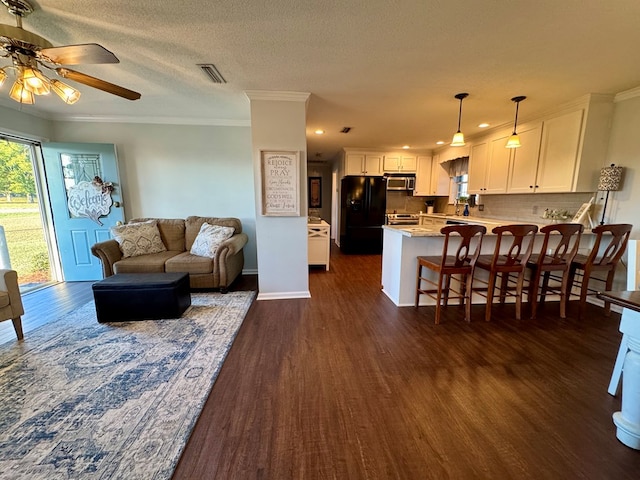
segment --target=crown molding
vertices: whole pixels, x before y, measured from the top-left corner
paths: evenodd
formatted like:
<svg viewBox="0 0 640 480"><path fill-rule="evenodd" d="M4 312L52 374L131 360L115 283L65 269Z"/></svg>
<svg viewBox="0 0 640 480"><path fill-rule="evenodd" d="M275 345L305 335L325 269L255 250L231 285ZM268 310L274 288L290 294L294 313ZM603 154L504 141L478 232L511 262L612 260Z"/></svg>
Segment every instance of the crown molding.
<svg viewBox="0 0 640 480"><path fill-rule="evenodd" d="M621 92L615 95L614 99L614 103L615 103L631 99L640 96L640 86Z"/></svg>
<svg viewBox="0 0 640 480"><path fill-rule="evenodd" d="M308 102L311 93L305 92L279 91L251 90L244 91L249 100L258 100L281 101L289 101Z"/></svg>
<svg viewBox="0 0 640 480"><path fill-rule="evenodd" d="M80 122L107 123L157 124L170 125L218 126L247 127L251 127L250 119L212 119L181 117L160 117L138 116L129 116L87 115L57 115L50 118L50 120L57 121Z"/></svg>

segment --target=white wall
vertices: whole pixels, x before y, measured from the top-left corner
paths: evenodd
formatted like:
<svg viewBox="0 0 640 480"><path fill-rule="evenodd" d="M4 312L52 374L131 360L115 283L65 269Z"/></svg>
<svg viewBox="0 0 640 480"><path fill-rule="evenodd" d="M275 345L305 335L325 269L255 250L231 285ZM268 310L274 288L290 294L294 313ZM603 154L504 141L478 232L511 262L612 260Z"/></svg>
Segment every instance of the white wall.
<svg viewBox="0 0 640 480"><path fill-rule="evenodd" d="M256 198L256 228L258 239L259 291L258 300L289 298L305 298L310 296L308 277L307 193L306 138L305 128L306 118L306 100L309 94L268 92L248 93L251 103L251 120ZM261 215L261 150L300 151L299 179L300 185L300 216L281 217Z"/></svg>
<svg viewBox="0 0 640 480"><path fill-rule="evenodd" d="M622 190L610 194L607 216L609 223L630 223L635 225L630 238L640 239L640 214L638 210L640 203L640 87L624 94L618 95L615 105L608 157L605 165L613 163L624 167Z"/></svg>
<svg viewBox="0 0 640 480"><path fill-rule="evenodd" d="M30 115L26 113L14 110L6 107L0 106L0 133L12 134L39 141L49 139L52 134L52 128L53 122L42 118Z"/></svg>

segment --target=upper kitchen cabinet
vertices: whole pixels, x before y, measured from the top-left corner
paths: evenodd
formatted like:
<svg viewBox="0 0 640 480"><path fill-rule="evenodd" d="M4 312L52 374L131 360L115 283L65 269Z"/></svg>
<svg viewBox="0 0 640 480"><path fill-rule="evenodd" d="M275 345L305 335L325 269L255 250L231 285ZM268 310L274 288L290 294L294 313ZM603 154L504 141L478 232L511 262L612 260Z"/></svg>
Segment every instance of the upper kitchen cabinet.
<svg viewBox="0 0 640 480"><path fill-rule="evenodd" d="M345 151L344 162L344 175L347 176L351 175L358 176L362 175L369 176L379 176L383 175L382 165L383 159L383 155L379 153L353 152Z"/></svg>
<svg viewBox="0 0 640 480"><path fill-rule="evenodd" d="M468 190L470 194L491 194L506 193L511 151L504 147L510 134L506 130L496 135L474 142L470 148Z"/></svg>
<svg viewBox="0 0 640 480"><path fill-rule="evenodd" d="M596 190L599 171L606 157L613 109L613 96L592 94L582 98L573 105L554 115L546 117L541 123L541 132L530 139L521 136L522 147L517 149L516 158L529 142L538 152L531 150L521 162L516 161L515 165L520 170L512 169L508 193L550 193L591 192Z"/></svg>
<svg viewBox="0 0 640 480"><path fill-rule="evenodd" d="M490 194L507 193L554 193L591 192L596 190L598 173L606 158L611 119L613 110L613 95L590 94L564 106L557 113L547 115L543 119L520 126L518 132L522 146L515 149L504 148L511 131L504 130L474 141L470 148L468 193Z"/></svg>
<svg viewBox="0 0 640 480"><path fill-rule="evenodd" d="M509 175L507 187L507 193L534 193L539 187L539 177L537 177L539 162L540 145L542 129L542 124L539 123L531 125L523 125L518 130L518 134L520 138L521 147L512 149L504 149L511 152Z"/></svg>
<svg viewBox="0 0 640 480"><path fill-rule="evenodd" d="M414 196L426 196L431 195L432 160L432 156L422 155L417 155L416 178L415 187L413 193Z"/></svg>
<svg viewBox="0 0 640 480"><path fill-rule="evenodd" d="M383 162L383 168L384 172L400 172L415 173L417 170L417 157L413 155L391 154L385 154Z"/></svg>
<svg viewBox="0 0 640 480"><path fill-rule="evenodd" d="M431 186L429 195L440 196L449 196L451 183L447 161L440 163L441 155L434 155L432 159Z"/></svg>

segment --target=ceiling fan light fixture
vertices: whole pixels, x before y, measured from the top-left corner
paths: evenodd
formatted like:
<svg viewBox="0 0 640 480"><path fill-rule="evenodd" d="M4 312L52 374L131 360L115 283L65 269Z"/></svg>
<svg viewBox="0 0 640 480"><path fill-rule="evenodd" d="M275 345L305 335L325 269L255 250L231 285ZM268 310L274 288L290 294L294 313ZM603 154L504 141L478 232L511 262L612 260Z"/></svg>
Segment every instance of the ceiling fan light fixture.
<svg viewBox="0 0 640 480"><path fill-rule="evenodd" d="M74 88L57 79L50 80L51 88L65 103L70 105L76 103L79 99L81 95L81 92Z"/></svg>
<svg viewBox="0 0 640 480"><path fill-rule="evenodd" d="M36 68L29 66L23 66L21 69L21 73L20 77L25 89L36 95L46 95L50 93L50 89L49 80Z"/></svg>
<svg viewBox="0 0 640 480"><path fill-rule="evenodd" d="M517 96L510 99L516 103L516 109L515 116L513 133L509 138L504 148L517 148L521 147L520 139L517 133L517 126L519 106L520 102L526 99L526 96Z"/></svg>
<svg viewBox="0 0 640 480"><path fill-rule="evenodd" d="M459 93L454 96L454 98L458 99L460 103L459 108L458 127L457 131L454 135L452 141L450 145L455 147L460 146L464 146L465 144L464 135L461 131L460 127L461 125L462 103L463 99L470 95L467 93Z"/></svg>
<svg viewBox="0 0 640 480"><path fill-rule="evenodd" d="M17 102L23 104L34 104L35 102L33 93L25 88L21 80L16 80L13 85L10 91L10 97Z"/></svg>

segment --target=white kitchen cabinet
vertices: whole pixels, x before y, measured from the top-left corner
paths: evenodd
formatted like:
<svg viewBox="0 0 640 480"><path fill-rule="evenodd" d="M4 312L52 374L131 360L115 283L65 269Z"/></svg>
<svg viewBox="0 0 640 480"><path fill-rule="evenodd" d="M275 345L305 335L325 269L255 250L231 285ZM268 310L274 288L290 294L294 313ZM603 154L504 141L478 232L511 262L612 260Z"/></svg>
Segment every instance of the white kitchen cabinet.
<svg viewBox="0 0 640 480"><path fill-rule="evenodd" d="M383 173L382 168L383 154L362 153L348 152L345 155L345 162L344 169L345 175L354 175L381 176Z"/></svg>
<svg viewBox="0 0 640 480"><path fill-rule="evenodd" d="M469 170L468 175L468 192L471 194L483 194L486 187L486 175L488 160L488 140L485 139L477 142L470 146Z"/></svg>
<svg viewBox="0 0 640 480"><path fill-rule="evenodd" d="M509 169L512 153L512 149L505 148L507 140L511 133L510 131L503 131L491 137L479 140L470 147L468 190L470 194L495 194L506 193Z"/></svg>
<svg viewBox="0 0 640 480"><path fill-rule="evenodd" d="M540 139L541 141L542 123L531 125L525 125L520 128L518 132L522 146L512 150L510 164L509 178L507 188L507 193L533 193L539 190L539 177L537 177L539 167Z"/></svg>
<svg viewBox="0 0 640 480"><path fill-rule="evenodd" d="M579 174L578 168L580 164L578 163L584 110L580 109L545 121L543 125L542 140L538 166L536 192L542 193L579 191L576 180ZM587 187L588 192L598 187L591 182ZM601 162L594 166L596 171L601 166Z"/></svg>
<svg viewBox="0 0 640 480"><path fill-rule="evenodd" d="M495 194L506 193L510 160L511 160L512 149L505 148L508 138L511 134L510 132L506 134L490 140L489 145L489 153L485 181L485 187L483 193L488 194Z"/></svg>
<svg viewBox="0 0 640 480"><path fill-rule="evenodd" d="M329 270L330 254L330 225L326 222L323 219L320 224L308 224L308 265L325 265L327 271Z"/></svg>
<svg viewBox="0 0 640 480"><path fill-rule="evenodd" d="M552 193L593 192L597 187L598 173L606 158L610 125L613 109L613 99L611 95L590 94L564 107L556 113L537 121L522 125L518 130L522 146L516 149L503 148L511 132L506 130L475 141L470 148L469 175L469 193L485 194L494 193Z"/></svg>
<svg viewBox="0 0 640 480"><path fill-rule="evenodd" d="M415 187L413 193L414 196L426 196L431 195L432 160L432 156L422 155L417 155L416 178Z"/></svg>
<svg viewBox="0 0 640 480"><path fill-rule="evenodd" d="M449 196L451 183L448 167L446 162L440 163L440 155L434 155L432 159L432 169L431 182L430 195L439 196Z"/></svg>
<svg viewBox="0 0 640 480"><path fill-rule="evenodd" d="M414 173L417 169L417 157L413 155L392 154L384 155L383 166L384 172L401 172Z"/></svg>

